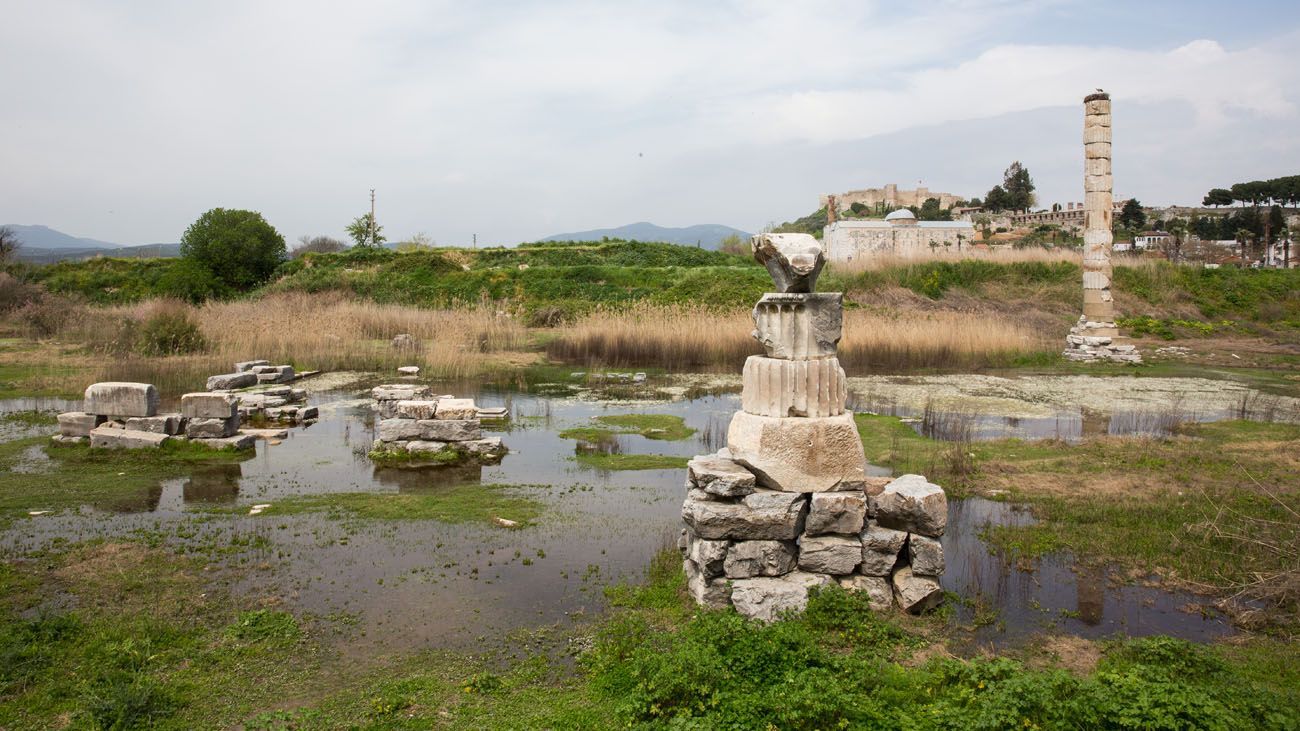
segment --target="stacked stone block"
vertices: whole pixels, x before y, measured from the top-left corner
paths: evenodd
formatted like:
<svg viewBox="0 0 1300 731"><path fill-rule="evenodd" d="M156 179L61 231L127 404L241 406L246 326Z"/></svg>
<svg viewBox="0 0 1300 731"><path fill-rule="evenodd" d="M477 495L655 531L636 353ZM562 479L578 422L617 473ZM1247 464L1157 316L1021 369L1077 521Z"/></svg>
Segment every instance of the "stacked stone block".
<svg viewBox="0 0 1300 731"><path fill-rule="evenodd" d="M730 605L744 615L768 622L787 610L803 610L810 588L838 583L850 590L866 592L877 610L896 605L916 613L934 605L942 595L937 579L944 567L939 541L947 517L943 490L912 474L893 480L866 477L866 459L851 414L845 408L845 378L835 353L842 326L842 294L812 292L823 257L818 241L803 234L762 234L752 240L756 258L767 266L781 292L764 295L754 310L755 338L764 345L765 355L750 357L745 364L741 409L729 426L727 447L716 454L696 457L689 464L681 544L689 591L698 604L718 608Z"/></svg>
<svg viewBox="0 0 1300 731"><path fill-rule="evenodd" d="M234 394L238 401L238 412L244 420L263 418L274 422L293 424L311 421L319 417L318 407L306 405L306 390L283 385L278 385L248 393L240 393Z"/></svg>
<svg viewBox="0 0 1300 731"><path fill-rule="evenodd" d="M206 387L207 391L232 390L246 388L262 384L281 384L293 381L298 377L291 365L272 365L267 360L253 360L235 363L233 373L215 375L207 378Z"/></svg>
<svg viewBox="0 0 1300 731"><path fill-rule="evenodd" d="M183 395L181 400L182 414L185 420L185 435L191 441L215 448L233 447L242 449L253 446L256 437L238 433L241 421L238 409L239 399L231 394L216 392L197 392Z"/></svg>
<svg viewBox="0 0 1300 731"><path fill-rule="evenodd" d="M472 399L460 399L449 396L431 397L429 387L413 384L391 384L374 387L372 395L379 418L372 456L410 456L418 460L445 461L474 460L487 463L499 462L507 450L500 437L483 437L478 409Z"/></svg>
<svg viewBox="0 0 1300 731"><path fill-rule="evenodd" d="M1108 93L1100 92L1086 96L1083 139L1085 152L1084 249L1082 261L1083 279L1083 313L1067 337L1067 345L1063 355L1070 360L1081 361L1108 360L1122 362L1141 362L1141 357L1135 347L1121 337L1115 321L1114 303L1111 291L1112 273L1111 255L1113 244L1112 224L1113 202L1111 103Z"/></svg>
<svg viewBox="0 0 1300 731"><path fill-rule="evenodd" d="M60 433L52 438L57 444L87 443L96 448L135 448L158 447L174 439L188 440L214 448L232 447L241 449L251 447L255 438L239 433L239 418L235 410L233 396L215 393L196 393L183 396L181 413L158 413L159 395L152 384L119 382L105 382L89 385L84 396L84 411L59 414L58 419Z"/></svg>

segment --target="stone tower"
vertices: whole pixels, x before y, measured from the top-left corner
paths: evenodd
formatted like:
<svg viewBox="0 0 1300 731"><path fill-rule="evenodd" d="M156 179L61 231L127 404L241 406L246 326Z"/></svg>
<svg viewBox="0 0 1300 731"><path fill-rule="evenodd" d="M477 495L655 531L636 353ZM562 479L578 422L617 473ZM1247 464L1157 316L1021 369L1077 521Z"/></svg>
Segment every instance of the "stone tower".
<svg viewBox="0 0 1300 731"><path fill-rule="evenodd" d="M778 291L764 294L754 309L755 336L766 353L749 357L744 366L741 410L731 420L725 450L689 461L681 545L689 591L698 604L719 608L730 605L743 615L766 621L805 607L810 588L836 583L851 591L865 592L872 608L921 612L942 600L939 578L945 568L941 540L948 510L943 489L914 474L891 479L867 477L864 452L852 413L846 407L847 384L836 354L842 330L842 293L815 293L815 281L825 261L820 242L806 234L760 234L751 240L755 257L766 266Z"/></svg>
<svg viewBox="0 0 1300 731"><path fill-rule="evenodd" d="M1067 359L1084 361L1107 360L1126 362L1141 362L1136 348L1119 335L1111 292L1112 272L1111 257L1113 241L1112 227L1113 205L1111 102L1108 93L1099 91L1084 98L1084 207L1085 227L1082 263L1083 281L1083 313L1067 338L1067 346L1063 354Z"/></svg>

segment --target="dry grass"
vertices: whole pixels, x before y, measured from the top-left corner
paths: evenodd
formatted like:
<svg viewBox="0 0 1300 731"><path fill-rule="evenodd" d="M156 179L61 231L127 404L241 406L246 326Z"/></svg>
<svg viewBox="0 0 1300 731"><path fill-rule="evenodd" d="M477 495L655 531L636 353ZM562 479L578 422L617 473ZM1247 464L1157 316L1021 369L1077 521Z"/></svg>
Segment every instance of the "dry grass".
<svg viewBox="0 0 1300 731"><path fill-rule="evenodd" d="M955 250L936 250L913 257L903 257L892 255L884 255L859 258L853 262L828 264L829 270L848 275L869 271L877 271L909 266L934 261L954 262L966 260L978 260L996 263L1031 262L1053 263L1066 262L1077 264L1081 262L1082 251L1065 248L1047 249L1035 246L1018 249L1003 244L987 248L965 244L960 254Z"/></svg>
<svg viewBox="0 0 1300 731"><path fill-rule="evenodd" d="M547 355L554 359L596 367L657 366L673 371L700 367L738 371L746 356L763 352L750 335L754 325L747 310L721 311L700 307L667 307L641 306L630 310L597 312L558 330L547 346ZM916 312L848 310L844 317L844 334L838 351L841 362L849 373L891 372L909 368L971 368L1006 364L1017 357L1056 350L1060 344L1040 332L998 315L948 311Z"/></svg>

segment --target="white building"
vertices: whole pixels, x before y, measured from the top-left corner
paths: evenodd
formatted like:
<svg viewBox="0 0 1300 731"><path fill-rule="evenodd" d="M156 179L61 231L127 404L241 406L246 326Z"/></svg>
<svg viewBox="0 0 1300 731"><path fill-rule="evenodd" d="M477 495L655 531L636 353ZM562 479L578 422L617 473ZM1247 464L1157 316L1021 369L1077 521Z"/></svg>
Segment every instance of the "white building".
<svg viewBox="0 0 1300 731"><path fill-rule="evenodd" d="M944 253L961 255L969 250L974 237L974 228L969 221L918 221L909 209L900 209L889 214L885 219L855 220L840 220L824 227L823 244L827 259L832 262L845 263L872 257L925 258Z"/></svg>

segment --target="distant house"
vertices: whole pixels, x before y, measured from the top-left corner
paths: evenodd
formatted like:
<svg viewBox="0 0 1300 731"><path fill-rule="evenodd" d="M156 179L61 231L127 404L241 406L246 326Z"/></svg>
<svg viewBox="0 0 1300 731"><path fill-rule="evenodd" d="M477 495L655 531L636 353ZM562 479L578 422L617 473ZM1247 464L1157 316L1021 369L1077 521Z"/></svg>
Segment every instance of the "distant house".
<svg viewBox="0 0 1300 731"><path fill-rule="evenodd" d="M1134 237L1133 247L1138 250L1157 249L1161 249L1167 244L1172 241L1172 235L1167 232L1161 231L1144 231Z"/></svg>

